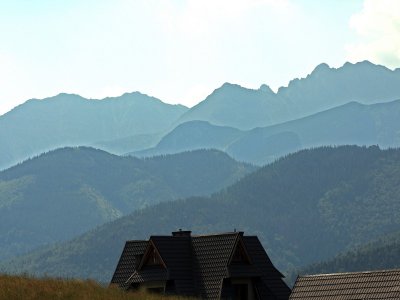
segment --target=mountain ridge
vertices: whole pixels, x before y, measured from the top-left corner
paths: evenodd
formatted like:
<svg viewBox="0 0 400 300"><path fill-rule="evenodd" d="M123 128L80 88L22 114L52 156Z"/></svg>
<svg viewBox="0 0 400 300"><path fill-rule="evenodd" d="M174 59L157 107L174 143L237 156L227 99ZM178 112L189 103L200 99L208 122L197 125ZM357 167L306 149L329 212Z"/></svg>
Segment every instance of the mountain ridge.
<svg viewBox="0 0 400 300"><path fill-rule="evenodd" d="M243 131L230 127L213 125L205 121L190 121L179 125L173 130L164 136L156 146L145 150L129 153L131 155L142 157L166 153L177 153L185 150L207 148L214 148L224 151L237 160L259 165L269 163L282 156L301 149L326 145L343 145L347 144L366 145L373 145L377 144L383 147L400 147L400 125L397 118L400 113L400 99L390 102L371 104L362 104L356 101L352 101L337 107L302 118L266 127L258 127L247 131Z"/></svg>
<svg viewBox="0 0 400 300"><path fill-rule="evenodd" d="M364 104L392 101L400 98L400 69L391 70L383 66L374 64L368 61L364 61L356 63L345 63L342 67L332 68L325 63L320 64L309 74L305 77L292 79L287 86L281 86L275 94L266 84L264 88L255 89L241 88L238 84L225 83L206 98L182 115L177 123L181 123L192 120L203 120L215 125L224 125L244 130L248 130L257 127L264 127L296 119L344 104L351 101L357 101ZM223 110L229 111L232 101L238 107L236 114L245 115L249 121L245 123L236 115L231 116L228 120L223 117ZM254 110L249 110L245 105L252 102L255 106ZM242 94L240 98L235 95L239 89ZM246 102L242 98L247 98Z"/></svg>
<svg viewBox="0 0 400 300"><path fill-rule="evenodd" d="M400 69L391 70L382 66L364 61L355 64L347 63L338 68L332 68L325 64L320 64L306 77L290 81L287 87L281 87L276 94L265 84L258 89L249 89L236 84L225 83L214 91L202 101L190 109L184 106L167 104L158 99L139 92L126 93L118 97L108 97L101 100L89 100L77 95L63 93L43 100L30 100L0 117L0 170L40 153L65 146L97 146L117 154L143 150L153 146L166 134L179 125L189 121L205 121L218 126L226 126L243 130L249 130L260 127L270 126L297 119L336 107L352 101L368 104L377 102L383 103L400 98ZM293 134L291 138L286 134L279 136L281 144L289 143L293 145L298 144Z"/></svg>
<svg viewBox="0 0 400 300"><path fill-rule="evenodd" d="M60 149L46 153L0 172L0 259L29 251L38 246L65 240L73 237L97 226L152 204L195 195L199 196L211 194L234 182L247 173L253 171L255 167L235 161L223 152L213 150L205 151L201 150L148 159L139 159L131 157L122 157L110 154L104 151L86 147ZM220 167L215 170L215 164Z"/></svg>
<svg viewBox="0 0 400 300"><path fill-rule="evenodd" d="M8 272L16 271L67 277L93 278L107 282L111 275L126 240L145 239L152 234L168 234L178 228L184 228L197 233L208 233L230 231L234 228L259 237L276 267L283 271L330 258L336 254L390 233L400 231L399 199L400 191L400 149L381 150L377 147L339 146L341 147L324 147L301 151L286 156L242 178L236 183L209 197L193 197L157 204L132 213L80 236L71 241L37 251L2 264L1 269ZM161 211L163 218L159 217Z"/></svg>
<svg viewBox="0 0 400 300"><path fill-rule="evenodd" d="M107 98L103 100L90 100L77 95L65 94L59 95L41 100L30 100L0 117L0 168L4 169L27 158L47 151L66 146L91 146L97 142L116 139L139 134L158 134L170 126L188 108L181 106L166 104L155 98L138 93L125 94L121 97Z"/></svg>

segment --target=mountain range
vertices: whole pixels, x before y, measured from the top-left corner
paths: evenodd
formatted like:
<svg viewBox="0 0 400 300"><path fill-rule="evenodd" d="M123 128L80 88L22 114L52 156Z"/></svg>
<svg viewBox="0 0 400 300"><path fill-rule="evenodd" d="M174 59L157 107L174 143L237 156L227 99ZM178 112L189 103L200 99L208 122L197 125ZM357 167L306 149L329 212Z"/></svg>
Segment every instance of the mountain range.
<svg viewBox="0 0 400 300"><path fill-rule="evenodd" d="M264 127L300 118L354 101L364 104L391 101L400 98L400 68L393 71L382 66L376 65L366 61L354 64L348 63L339 68L331 68L326 64L320 64L307 77L293 80L285 87L281 87L276 94L265 84L256 90L247 89L237 85L226 83L216 90L203 101L184 113L179 119L178 123L196 120L207 121L215 125L227 126L245 130L257 127Z"/></svg>
<svg viewBox="0 0 400 300"><path fill-rule="evenodd" d="M224 153L215 150L190 152L142 160L131 157L121 157L90 148L80 147L78 148L65 148L52 151L1 172L0 173L0 260L26 252L40 246L70 239L97 226L116 219L135 210L142 209L149 205L195 195L202 196L211 194L233 183L246 174L253 171L255 167L235 161Z"/></svg>
<svg viewBox="0 0 400 300"><path fill-rule="evenodd" d="M89 100L76 95L63 94L41 100L33 99L0 116L0 170L47 151L65 146L93 146L117 154L136 152L154 147L175 128L178 129L181 124L194 121L203 121L215 126L228 127L243 131L248 131L260 127L264 128L313 115L355 101L361 104L367 104L389 102L400 98L400 69L393 70L366 61L354 64L347 63L336 69L324 64L319 65L307 77L293 80L287 86L280 88L276 94L268 86L263 85L257 90L247 89L235 84L226 83L214 91L204 100L190 109L183 106L166 104L155 98L137 92L100 100ZM257 163L265 163L285 153L304 147L304 143L292 132L279 133L275 136L264 136L259 144L263 151L267 148L266 153L244 153L246 147L240 140L238 145L233 145L229 153L234 156L238 153L237 158ZM196 140L186 148L193 149L205 143ZM322 145L324 141L317 141L310 144ZM368 131L371 124L367 123L364 132ZM195 140L190 136L185 136L189 140ZM337 142L341 145L348 140ZM363 122L357 125L362 129ZM225 145L217 148L226 149Z"/></svg>
<svg viewBox="0 0 400 300"><path fill-rule="evenodd" d="M191 108L167 104L158 99L137 92L100 100L86 99L77 95L63 94L41 100L31 99L0 117L0 214L0 271L42 275L90 278L108 281L126 239L146 239L151 234L167 234L181 227L200 233L239 230L258 235L278 268L289 273L294 269L307 272L365 269L369 266L393 266L400 227L400 150L394 148L400 147L400 69L392 70L365 61L355 64L348 63L337 69L321 64L305 78L296 79L274 93L266 84L255 90L228 83L215 90L203 101ZM384 262L379 262L379 251L385 257Z"/></svg>
<svg viewBox="0 0 400 300"><path fill-rule="evenodd" d="M155 98L136 92L127 94L114 98L106 98L102 100L89 100L73 94L62 94L41 100L31 99L0 117L0 170L47 151L66 146L80 146L91 145L100 142L119 139L137 135L152 134L158 133L170 127L173 123L187 108L181 105L172 105L166 104Z"/></svg>
<svg viewBox="0 0 400 300"><path fill-rule="evenodd" d="M142 157L164 154L178 153L187 150L215 148L224 151L237 160L262 165L271 162L284 155L306 148L316 147L324 145L344 145L348 144L363 145L379 145L383 147L400 147L400 100L390 102L368 105L352 102L306 117L276 125L244 131L230 127L213 125L204 121L194 121L183 123L164 136L156 146L149 149L130 153L132 155Z"/></svg>
<svg viewBox="0 0 400 300"><path fill-rule="evenodd" d="M376 146L366 147L342 146L340 147L324 147L302 151L289 155L246 176L231 186L209 197L194 197L153 205L99 227L68 242L43 248L37 251L2 264L1 270L9 272L25 272L41 275L92 278L104 281L109 280L126 240L145 239L152 234L168 234L172 231L181 228L192 230L196 233L206 233L239 230L259 237L275 265L283 271L328 259L341 252L369 242L386 234L400 231L400 149L381 150Z"/></svg>

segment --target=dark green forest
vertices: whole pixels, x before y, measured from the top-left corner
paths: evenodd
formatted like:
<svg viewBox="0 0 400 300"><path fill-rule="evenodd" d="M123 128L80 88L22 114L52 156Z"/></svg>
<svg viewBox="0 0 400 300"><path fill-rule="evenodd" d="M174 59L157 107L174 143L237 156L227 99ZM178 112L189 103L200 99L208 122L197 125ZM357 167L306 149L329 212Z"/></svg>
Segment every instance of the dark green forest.
<svg viewBox="0 0 400 300"><path fill-rule="evenodd" d="M11 168L0 173L0 260L29 251L39 246L69 239L106 222L114 220L135 210L164 201L169 201L194 195L208 195L230 185L249 172L254 171L255 167L235 161L224 153L214 150L201 150L172 155L143 159L116 156L103 151L90 148L81 147L61 149L47 153Z"/></svg>
<svg viewBox="0 0 400 300"><path fill-rule="evenodd" d="M52 276L89 277L104 281L109 281L126 240L135 239L146 239L152 234L167 234L179 228L192 230L197 234L238 230L243 231L248 235L258 235L275 265L284 272L331 258L339 253L367 243L384 235L400 230L400 150L394 149L382 150L375 146L368 147L342 146L340 147L324 147L302 151L287 156L248 175L235 184L209 197L195 197L169 202L165 202L144 208L89 232L69 242L41 249L36 252L3 264L1 270L11 272L26 272L38 274L47 274Z"/></svg>
<svg viewBox="0 0 400 300"><path fill-rule="evenodd" d="M368 243L337 255L332 259L307 266L294 271L290 274L289 279L293 283L298 273L302 275L311 274L333 273L342 272L350 272L376 270L383 270L396 268L400 268L400 232L396 232L384 236Z"/></svg>

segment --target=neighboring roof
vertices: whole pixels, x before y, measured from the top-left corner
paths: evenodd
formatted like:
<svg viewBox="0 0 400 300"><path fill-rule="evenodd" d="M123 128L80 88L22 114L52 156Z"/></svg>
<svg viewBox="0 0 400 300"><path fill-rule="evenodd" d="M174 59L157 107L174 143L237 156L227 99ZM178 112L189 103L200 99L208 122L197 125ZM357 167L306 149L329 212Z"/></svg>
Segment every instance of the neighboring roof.
<svg viewBox="0 0 400 300"><path fill-rule="evenodd" d="M298 277L289 299L339 300L388 299L400 299L400 269L396 270L375 271L365 272L358 272L316 275L302 276Z"/></svg>
<svg viewBox="0 0 400 300"><path fill-rule="evenodd" d="M111 281L112 284L117 284L122 286L129 278L132 274L132 270L135 270L137 262L136 260L143 254L147 246L148 241L127 241L124 248Z"/></svg>

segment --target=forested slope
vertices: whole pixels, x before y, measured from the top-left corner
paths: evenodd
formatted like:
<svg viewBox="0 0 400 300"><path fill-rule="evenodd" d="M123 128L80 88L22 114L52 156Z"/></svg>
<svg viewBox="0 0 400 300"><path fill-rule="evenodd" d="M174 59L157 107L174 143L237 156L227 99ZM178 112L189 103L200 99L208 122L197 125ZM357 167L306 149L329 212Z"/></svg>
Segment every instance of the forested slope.
<svg viewBox="0 0 400 300"><path fill-rule="evenodd" d="M292 278L294 278L295 274L316 274L327 273L346 272L380 270L400 268L400 232L396 232L384 236L364 245L356 247L354 249L338 254L332 259L317 263L301 268L293 272Z"/></svg>
<svg viewBox="0 0 400 300"><path fill-rule="evenodd" d="M81 148L64 148L44 154L0 173L0 259L26 252L38 246L72 238L96 226L112 220L152 204L195 195L208 195L227 186L255 169L253 166L236 162L224 153L215 150L190 152L148 159L139 159L131 157L119 157L96 149L80 147Z"/></svg>
<svg viewBox="0 0 400 300"><path fill-rule="evenodd" d="M380 150L377 146L369 147L344 146L335 148L327 147L301 151L281 159L252 173L230 187L210 197L199 197L158 204L138 211L98 228L67 243L41 250L3 265L3 270L18 272L24 271L41 274L45 273L56 276L67 276L90 277L106 281L110 278L126 240L147 238L152 234L169 234L173 230L180 228L193 230L196 234L237 230L245 231L248 235L254 234L259 236L273 261L282 271L328 259L341 252L360 244L366 243L383 235L400 230L400 150Z"/></svg>

